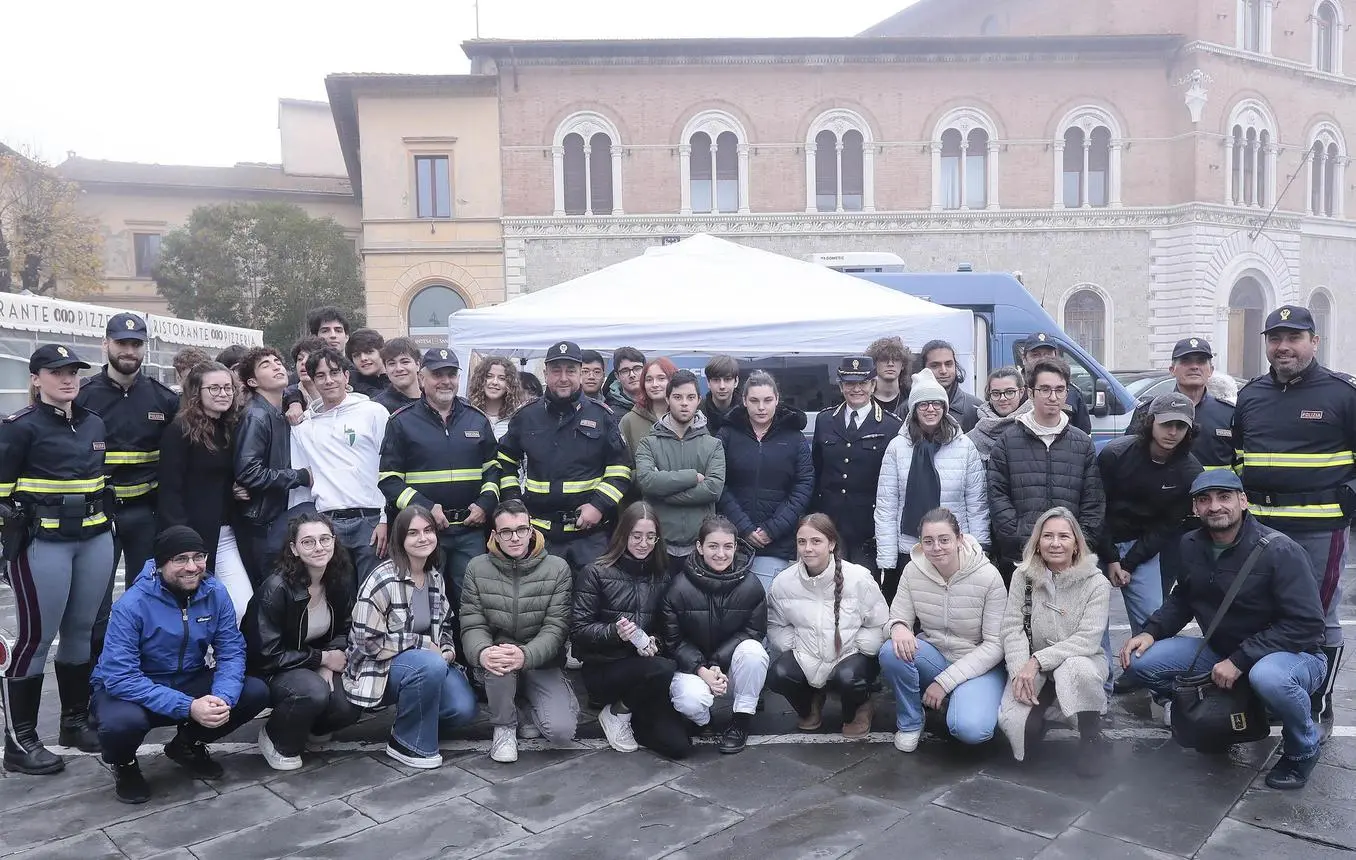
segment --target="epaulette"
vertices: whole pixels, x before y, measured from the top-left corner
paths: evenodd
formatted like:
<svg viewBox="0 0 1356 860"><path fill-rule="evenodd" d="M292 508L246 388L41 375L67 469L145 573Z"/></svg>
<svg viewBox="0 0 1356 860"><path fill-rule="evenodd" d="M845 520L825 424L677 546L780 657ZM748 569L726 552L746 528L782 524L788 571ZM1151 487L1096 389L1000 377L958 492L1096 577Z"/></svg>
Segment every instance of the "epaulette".
<svg viewBox="0 0 1356 860"><path fill-rule="evenodd" d="M407 410L411 407L422 401L419 400L415 400L400 407L391 413L391 419Z"/></svg>
<svg viewBox="0 0 1356 860"><path fill-rule="evenodd" d="M1253 377L1239 387L1239 392L1260 380L1269 379L1271 375L1264 373Z"/></svg>
<svg viewBox="0 0 1356 860"><path fill-rule="evenodd" d="M155 384L159 388L168 393L176 398L180 397L180 393L175 391L171 386L167 385L157 378L153 376L149 376L145 377Z"/></svg>
<svg viewBox="0 0 1356 860"><path fill-rule="evenodd" d="M34 410L34 406L31 404L26 406L14 413L7 416L3 419L3 423L11 423L28 414Z"/></svg>
<svg viewBox="0 0 1356 860"><path fill-rule="evenodd" d="M1346 382L1353 387L1356 387L1356 377L1350 374L1343 372L1338 372L1334 371L1332 375Z"/></svg>
<svg viewBox="0 0 1356 860"><path fill-rule="evenodd" d="M846 402L842 402L836 406L826 408L819 411L818 415L823 415L827 414L833 417L840 415L842 411L846 406Z"/></svg>
<svg viewBox="0 0 1356 860"><path fill-rule="evenodd" d="M475 412L480 414L488 420L488 417L484 411L476 407L466 398L459 395L455 398L457 405L468 408Z"/></svg>

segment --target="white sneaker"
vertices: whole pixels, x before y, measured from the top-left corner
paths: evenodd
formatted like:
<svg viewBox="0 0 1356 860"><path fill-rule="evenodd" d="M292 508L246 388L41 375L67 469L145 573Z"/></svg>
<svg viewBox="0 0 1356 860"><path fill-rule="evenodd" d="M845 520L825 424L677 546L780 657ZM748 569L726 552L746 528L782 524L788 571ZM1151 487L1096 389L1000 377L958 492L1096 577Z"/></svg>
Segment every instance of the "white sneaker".
<svg viewBox="0 0 1356 860"><path fill-rule="evenodd" d="M543 736L541 731L534 721L530 709L518 708L518 714L517 734L519 738L526 740L532 740L541 738Z"/></svg>
<svg viewBox="0 0 1356 860"><path fill-rule="evenodd" d="M1171 728L1171 718L1172 702L1170 700L1164 702L1162 709L1162 720L1164 727Z"/></svg>
<svg viewBox="0 0 1356 860"><path fill-rule="evenodd" d="M278 751L268 734L265 727L261 727L258 739L258 747L267 764L273 769L279 771L291 771L299 769L303 766L301 756L285 756Z"/></svg>
<svg viewBox="0 0 1356 860"><path fill-rule="evenodd" d="M582 668L582 662L573 656L571 646L568 642L566 646L565 669L574 671Z"/></svg>
<svg viewBox="0 0 1356 860"><path fill-rule="evenodd" d="M410 751L398 748L389 741L384 753L389 757L398 762L417 769L436 769L445 762L440 754L435 754L431 756L420 756Z"/></svg>
<svg viewBox="0 0 1356 860"><path fill-rule="evenodd" d="M599 711L598 720L600 725L610 746L618 752L635 752L639 747L631 728L631 713L617 714L613 711L610 704Z"/></svg>
<svg viewBox="0 0 1356 860"><path fill-rule="evenodd" d="M501 763L511 763L518 761L518 754L517 741L514 728L506 726L495 726L489 755L493 761Z"/></svg>
<svg viewBox="0 0 1356 860"><path fill-rule="evenodd" d="M911 731L896 731L894 734L894 745L897 750L906 753L914 752L917 748L922 734L922 729Z"/></svg>

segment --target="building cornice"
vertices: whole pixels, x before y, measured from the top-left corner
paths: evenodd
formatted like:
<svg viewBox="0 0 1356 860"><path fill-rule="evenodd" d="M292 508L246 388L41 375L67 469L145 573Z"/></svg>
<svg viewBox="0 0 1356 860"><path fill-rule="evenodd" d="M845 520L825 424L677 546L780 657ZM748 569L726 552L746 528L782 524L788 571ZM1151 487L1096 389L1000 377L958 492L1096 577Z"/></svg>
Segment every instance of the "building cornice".
<svg viewBox="0 0 1356 860"><path fill-rule="evenodd" d="M1334 84L1345 87L1356 87L1356 79L1342 75L1319 71L1309 63L1248 51L1220 43L1205 41L1191 41L1182 46L1182 53L1203 53L1288 72L1299 73L1312 80Z"/></svg>

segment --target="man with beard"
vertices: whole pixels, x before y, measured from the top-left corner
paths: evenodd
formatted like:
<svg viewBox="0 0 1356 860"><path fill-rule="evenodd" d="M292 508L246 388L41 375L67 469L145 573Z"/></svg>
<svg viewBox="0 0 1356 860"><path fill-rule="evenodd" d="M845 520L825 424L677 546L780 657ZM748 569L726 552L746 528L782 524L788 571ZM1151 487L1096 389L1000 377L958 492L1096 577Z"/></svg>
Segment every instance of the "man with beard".
<svg viewBox="0 0 1356 860"><path fill-rule="evenodd" d="M1160 699L1171 695L1175 677L1210 670L1212 681L1227 690L1243 679L1282 723L1282 756L1264 780L1269 788L1284 790L1303 788L1320 755L1320 733L1311 713L1310 696L1321 689L1326 663L1322 650L1324 619L1317 586L1305 550L1285 535L1261 524L1251 513L1242 482L1231 470L1216 469L1203 471L1191 485L1192 507L1204 526L1183 537L1180 554L1183 568L1176 588L1119 653L1128 687L1146 686ZM1255 551L1256 560L1209 640L1178 635L1192 620L1208 631L1235 579Z"/></svg>

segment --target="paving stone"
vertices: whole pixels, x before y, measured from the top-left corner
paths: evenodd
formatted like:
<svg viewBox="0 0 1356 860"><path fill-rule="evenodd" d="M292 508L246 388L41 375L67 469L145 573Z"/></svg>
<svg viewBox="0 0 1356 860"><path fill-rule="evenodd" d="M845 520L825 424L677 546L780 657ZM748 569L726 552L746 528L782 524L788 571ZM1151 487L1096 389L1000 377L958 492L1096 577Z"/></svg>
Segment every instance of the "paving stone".
<svg viewBox="0 0 1356 860"><path fill-rule="evenodd" d="M1351 771L1321 764L1313 772L1305 788L1298 791L1278 791L1265 788L1264 774L1259 774L1254 784L1230 814L1233 819L1324 843L1356 849L1356 789Z"/></svg>
<svg viewBox="0 0 1356 860"><path fill-rule="evenodd" d="M778 753L789 759L823 769L831 773L838 773L873 756L887 754L879 744L853 743L829 743L827 744L779 744L774 747Z"/></svg>
<svg viewBox="0 0 1356 860"><path fill-rule="evenodd" d="M808 856L823 860L840 857L897 822L909 813L889 804L871 798L849 795L822 784L793 794L737 824L671 856L688 860L799 860ZM900 845L885 856L899 856Z"/></svg>
<svg viewBox="0 0 1356 860"><path fill-rule="evenodd" d="M1174 860L1173 856L1135 844L1077 828L1068 828L1036 856L1036 860L1087 860L1092 857L1098 860Z"/></svg>
<svg viewBox="0 0 1356 860"><path fill-rule="evenodd" d="M457 760L454 765L492 783L506 782L530 773L565 762L594 755L616 755L615 751L580 748L563 750L521 751L517 763L498 763L491 760L487 753L476 754ZM643 751L629 755L654 758L653 754Z"/></svg>
<svg viewBox="0 0 1356 860"><path fill-rule="evenodd" d="M786 758L778 748L753 746L736 755L718 755L717 759L699 763L692 773L671 783L675 788L745 814L749 814L777 802L788 793L812 785L829 777L830 771Z"/></svg>
<svg viewBox="0 0 1356 860"><path fill-rule="evenodd" d="M659 786L570 821L495 852L495 860L506 860L548 857L558 860L577 858L581 860L629 860L640 857L659 857L721 831L743 819L738 813L664 786Z"/></svg>
<svg viewBox="0 0 1356 860"><path fill-rule="evenodd" d="M25 806L98 788L111 788L114 782L110 771L93 756L67 756L65 771L53 776L33 776L7 772L0 779L0 810L10 813Z"/></svg>
<svg viewBox="0 0 1356 860"><path fill-rule="evenodd" d="M402 778L401 772L386 766L369 754L346 759L305 773L291 773L268 783L269 789L299 809L305 808Z"/></svg>
<svg viewBox="0 0 1356 860"><path fill-rule="evenodd" d="M303 753L303 767L296 771L285 772L273 770L257 751L247 751L217 758L224 770L224 778L213 783L212 787L223 794L243 788L273 781L289 775L294 777L325 767L338 759L334 753Z"/></svg>
<svg viewBox="0 0 1356 860"><path fill-rule="evenodd" d="M982 773L1015 783L1080 800L1094 802L1100 800L1128 779L1139 766L1135 763L1171 741L1164 739L1113 742L1110 765L1101 777L1080 780L1074 772L1078 745L1073 741L1048 741L1042 744L1022 762L1015 761L1010 753L992 760L983 766Z"/></svg>
<svg viewBox="0 0 1356 860"><path fill-rule="evenodd" d="M186 848L177 848L171 851L156 855L146 860L197 860L193 853Z"/></svg>
<svg viewBox="0 0 1356 860"><path fill-rule="evenodd" d="M375 823L341 801L330 801L270 822L243 829L221 837L189 846L194 855L201 860L266 860L279 856L281 845L290 854L331 841L344 839L351 834L370 827ZM382 852L374 856L394 856Z"/></svg>
<svg viewBox="0 0 1356 860"><path fill-rule="evenodd" d="M644 752L621 754L609 751L605 754L587 756L553 765L522 777L478 790L468 795L469 799L518 823L535 833L548 829L570 819L686 774L689 769Z"/></svg>
<svg viewBox="0 0 1356 860"><path fill-rule="evenodd" d="M1055 838L1088 809L1088 804L1048 792L984 776L977 776L958 785L933 802L938 805L1049 838Z"/></svg>
<svg viewBox="0 0 1356 860"><path fill-rule="evenodd" d="M1273 860L1351 860L1352 854L1348 851L1323 845L1290 835L1255 826L1227 817L1215 831L1196 855L1197 860L1252 860L1263 857Z"/></svg>
<svg viewBox="0 0 1356 860"><path fill-rule="evenodd" d="M425 860L436 857L440 860L486 856L500 857L500 847L528 835L523 828L463 798L453 798L351 835L314 845L288 856L298 858L331 858L335 860L352 860L356 858L398 858L402 860Z"/></svg>
<svg viewBox="0 0 1356 860"><path fill-rule="evenodd" d="M1327 765L1353 770L1356 770L1356 738L1342 737L1334 737L1321 747L1321 763ZM0 783L1 789L4 783Z"/></svg>
<svg viewBox="0 0 1356 860"><path fill-rule="evenodd" d="M121 860L124 856L113 842L98 830L49 843L17 854L7 855L6 860L69 860L77 857L83 860ZM0 854L8 850L8 839L0 834Z"/></svg>
<svg viewBox="0 0 1356 860"><path fill-rule="evenodd" d="M971 860L983 857L1001 857L1005 860L1026 860L1035 856L1049 843L1043 838L938 806L930 806L922 811L910 815L844 856L864 860L876 860L884 856L896 856L905 845L910 856L923 857L933 860Z"/></svg>
<svg viewBox="0 0 1356 860"><path fill-rule="evenodd" d="M967 760L974 752L948 749L947 753L961 753L958 758L932 751L908 755L900 754L891 747L878 745L873 756L831 778L827 783L847 793L873 797L903 807L925 803L974 772L974 767Z"/></svg>
<svg viewBox="0 0 1356 860"><path fill-rule="evenodd" d="M491 783L457 767L445 766L432 771L425 771L357 793L346 798L346 802L373 820L384 822L407 814L412 811L440 803L487 786Z"/></svg>
<svg viewBox="0 0 1356 860"><path fill-rule="evenodd" d="M1224 756L1206 756L1169 745L1137 760L1126 783L1114 790L1075 823L1078 827L1171 853L1189 855L1196 851L1236 802L1257 772L1250 768L1238 766ZM1069 780L1076 783L1079 779L1071 774Z"/></svg>
<svg viewBox="0 0 1356 860"><path fill-rule="evenodd" d="M255 786L218 797L212 797L182 806L160 811L139 819L106 828L105 832L125 855L136 860L174 848L205 841L237 830L244 824L252 825L287 816L295 811L291 805L262 786Z"/></svg>

